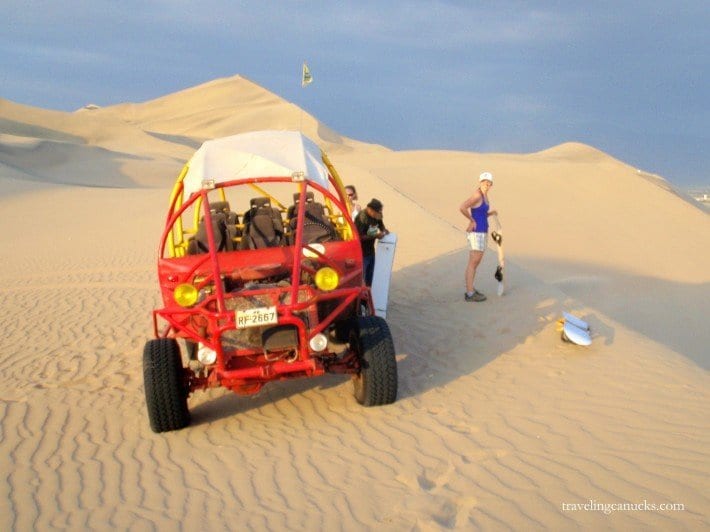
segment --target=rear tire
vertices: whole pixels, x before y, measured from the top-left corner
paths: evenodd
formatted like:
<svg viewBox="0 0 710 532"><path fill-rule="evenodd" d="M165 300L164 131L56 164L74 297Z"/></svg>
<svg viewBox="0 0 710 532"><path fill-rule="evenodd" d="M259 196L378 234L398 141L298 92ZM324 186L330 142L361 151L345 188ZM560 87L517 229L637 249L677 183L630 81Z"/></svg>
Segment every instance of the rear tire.
<svg viewBox="0 0 710 532"><path fill-rule="evenodd" d="M190 417L187 402L188 389L185 380L178 342L171 338L160 338L148 341L145 345L143 357L143 367L146 402L151 428L156 433L178 430L188 426L190 422Z"/></svg>
<svg viewBox="0 0 710 532"><path fill-rule="evenodd" d="M354 393L356 400L364 406L378 406L392 403L396 400L398 383L395 350L390 330L385 320L377 316L363 316L358 319L358 327L353 331L352 338L353 347L357 350L361 366L360 373L353 377Z"/></svg>

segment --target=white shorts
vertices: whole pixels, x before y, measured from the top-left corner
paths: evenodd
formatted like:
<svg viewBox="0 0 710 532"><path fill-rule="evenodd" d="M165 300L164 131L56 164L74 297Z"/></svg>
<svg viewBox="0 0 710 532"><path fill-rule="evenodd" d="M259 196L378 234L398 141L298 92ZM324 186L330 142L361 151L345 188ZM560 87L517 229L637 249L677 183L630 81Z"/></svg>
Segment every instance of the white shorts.
<svg viewBox="0 0 710 532"><path fill-rule="evenodd" d="M467 232L467 237L471 250L476 251L485 252L487 245L487 233L477 232Z"/></svg>

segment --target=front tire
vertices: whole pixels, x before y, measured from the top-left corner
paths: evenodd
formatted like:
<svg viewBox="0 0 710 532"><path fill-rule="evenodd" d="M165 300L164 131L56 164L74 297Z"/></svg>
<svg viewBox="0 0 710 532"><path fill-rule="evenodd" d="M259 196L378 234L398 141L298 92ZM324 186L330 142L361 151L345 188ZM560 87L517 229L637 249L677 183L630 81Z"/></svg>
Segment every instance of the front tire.
<svg viewBox="0 0 710 532"><path fill-rule="evenodd" d="M151 428L156 433L178 430L188 426L190 422L190 417L187 402L188 389L185 381L179 347L177 341L172 338L160 338L148 341L145 345L143 357L143 367L146 402Z"/></svg>
<svg viewBox="0 0 710 532"><path fill-rule="evenodd" d="M398 383L394 343L388 326L385 320L377 316L364 316L358 318L358 327L353 332L352 339L353 347L357 350L361 366L360 372L353 378L354 394L357 401L364 406L378 406L392 403L396 400Z"/></svg>

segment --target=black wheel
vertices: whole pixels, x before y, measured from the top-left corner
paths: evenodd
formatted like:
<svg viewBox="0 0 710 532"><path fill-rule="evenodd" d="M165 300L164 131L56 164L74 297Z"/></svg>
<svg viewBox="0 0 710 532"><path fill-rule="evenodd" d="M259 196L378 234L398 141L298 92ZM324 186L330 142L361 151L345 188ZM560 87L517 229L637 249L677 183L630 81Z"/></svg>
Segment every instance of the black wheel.
<svg viewBox="0 0 710 532"><path fill-rule="evenodd" d="M389 328L385 320L377 316L363 316L358 319L358 327L353 331L352 341L360 359L361 369L360 373L353 378L355 399L361 404L367 406L375 406L393 403L396 399L398 382L395 349Z"/></svg>
<svg viewBox="0 0 710 532"><path fill-rule="evenodd" d="M185 381L179 347L177 341L171 338L161 338L148 341L144 347L143 361L144 383L147 407L151 428L156 433L181 429L189 425L190 417L187 405L187 386Z"/></svg>

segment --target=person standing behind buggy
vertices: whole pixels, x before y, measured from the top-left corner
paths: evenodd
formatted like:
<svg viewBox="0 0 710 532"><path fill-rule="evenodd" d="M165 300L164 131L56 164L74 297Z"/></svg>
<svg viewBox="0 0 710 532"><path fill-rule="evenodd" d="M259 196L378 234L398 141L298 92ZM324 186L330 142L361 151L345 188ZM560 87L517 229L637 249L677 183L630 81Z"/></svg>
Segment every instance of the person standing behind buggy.
<svg viewBox="0 0 710 532"><path fill-rule="evenodd" d="M356 189L354 185L346 185L344 188L351 206L351 214L353 219L356 219L357 216L362 209L358 203L358 198Z"/></svg>
<svg viewBox="0 0 710 532"><path fill-rule="evenodd" d="M360 238L363 256L363 273L366 286L371 286L374 274L375 256L375 240L380 239L390 232L385 227L382 218L383 204L378 200L374 198L367 204L365 209L359 212L355 220L355 224Z"/></svg>

